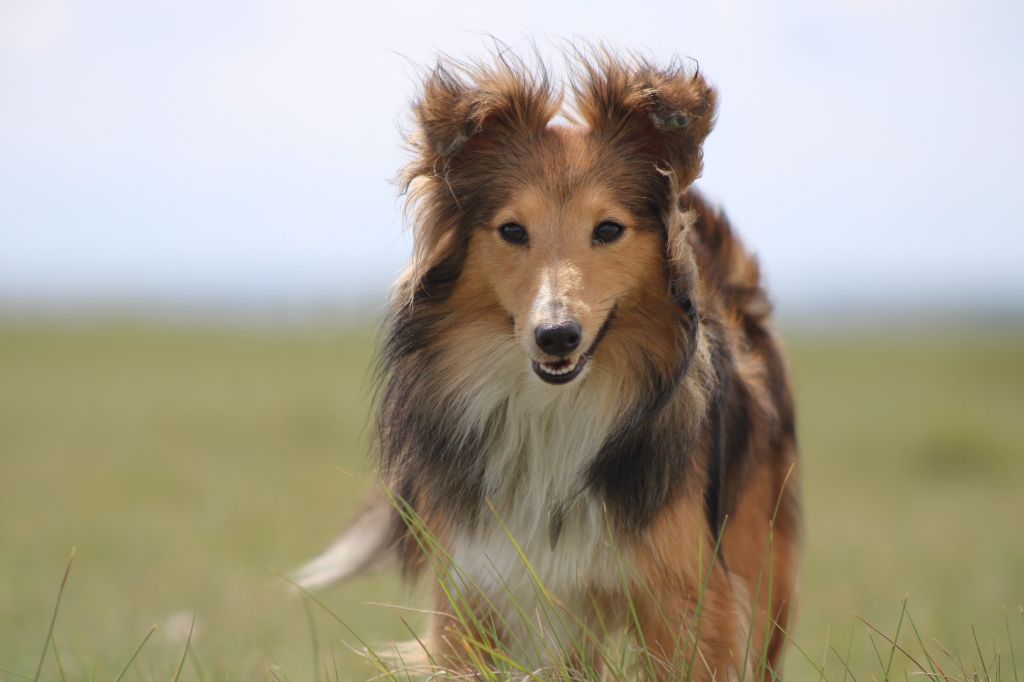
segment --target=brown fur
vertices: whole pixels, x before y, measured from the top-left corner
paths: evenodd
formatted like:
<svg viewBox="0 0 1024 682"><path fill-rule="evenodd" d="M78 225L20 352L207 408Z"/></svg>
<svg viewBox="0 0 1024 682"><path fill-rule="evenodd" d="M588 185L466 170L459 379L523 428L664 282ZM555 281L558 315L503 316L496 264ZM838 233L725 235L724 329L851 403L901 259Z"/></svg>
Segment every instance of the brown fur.
<svg viewBox="0 0 1024 682"><path fill-rule="evenodd" d="M784 628L792 609L799 535L794 417L787 375L756 261L745 251L724 217L689 187L702 171L702 142L713 126L717 95L702 76L676 64L660 69L643 60L598 49L573 52L571 126L552 125L563 104L544 71L532 73L514 58L502 56L486 66L442 62L429 74L414 109L417 125L409 141L415 157L403 173L415 229L415 259L398 284L386 348L380 421L382 477L444 541L492 521L484 497L502 494L484 490L488 429L461 431L459 412L448 413L502 343L519 344L527 361L549 361L533 342L533 330L553 314L578 320L582 333L579 355L595 348L589 372L618 380L622 420L584 471L585 493L602 502L632 570L631 595L597 586L590 588L609 619L630 627L659 660L652 677L671 680L690 664L696 680L722 679L754 670L763 654L771 669L780 664ZM459 630L440 591L431 633L436 655L463 666L477 663L465 643L484 634ZM610 219L625 228L621 238L608 244L593 241L594 226ZM399 527L409 570L422 566L423 555L412 534ZM528 227L529 245L509 244L499 232L510 221ZM552 548L557 547L562 521L557 508L551 524ZM628 618L626 596L637 604L636 620ZM488 610L478 603L470 607L485 621Z"/></svg>

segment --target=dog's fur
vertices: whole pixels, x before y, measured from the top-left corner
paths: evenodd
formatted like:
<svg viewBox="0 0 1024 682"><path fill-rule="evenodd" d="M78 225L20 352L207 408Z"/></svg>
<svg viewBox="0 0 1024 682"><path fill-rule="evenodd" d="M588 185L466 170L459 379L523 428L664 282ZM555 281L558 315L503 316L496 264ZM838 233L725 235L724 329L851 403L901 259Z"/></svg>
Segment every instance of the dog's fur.
<svg viewBox="0 0 1024 682"><path fill-rule="evenodd" d="M750 677L762 655L776 668L792 606L799 530L794 415L787 374L755 260L744 250L723 215L689 187L702 169L702 142L714 124L717 95L700 74L677 62L661 69L640 58L591 49L571 52L570 110L544 73L506 55L474 66L443 60L429 73L414 108L413 159L403 172L415 232L415 257L396 285L380 358L379 475L408 514L390 512L382 496L332 548L300 575L300 583L313 587L358 572L394 546L411 576L433 558L403 520L415 513L449 556L427 642L435 659L455 667L468 665L465 642L489 636L533 668L551 664L554 646L524 646L524 630L542 620L545 637L564 642L586 631L628 629L665 663L653 676L672 679L690 665L694 680ZM537 347L536 328L570 319L579 322L581 351L559 360ZM459 624L442 589L470 585L481 594L471 602L488 635ZM626 229L607 244L595 237L594 227L609 220ZM509 222L526 228L528 243L510 243L500 235ZM566 385L551 385L543 378L570 366L580 373ZM548 591L543 597L522 565L525 557ZM556 603L573 617L544 615Z"/></svg>

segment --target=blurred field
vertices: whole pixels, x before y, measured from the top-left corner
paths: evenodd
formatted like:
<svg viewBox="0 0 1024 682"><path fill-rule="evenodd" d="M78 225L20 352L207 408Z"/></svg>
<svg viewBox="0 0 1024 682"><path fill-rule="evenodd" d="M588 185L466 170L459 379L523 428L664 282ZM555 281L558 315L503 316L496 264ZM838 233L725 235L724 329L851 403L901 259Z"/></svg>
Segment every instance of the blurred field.
<svg viewBox="0 0 1024 682"><path fill-rule="evenodd" d="M365 329L211 330L109 324L98 326L9 326L0 329L0 669L0 680L31 679L39 660L60 578L71 546L78 548L43 679L113 679L154 623L160 626L124 679L172 679L193 612L196 632L182 680L312 679L315 650L338 679L365 679L372 671L340 642L356 639L316 606L311 629L302 600L291 597L274 571L293 569L329 541L362 495L360 483L339 469L367 474L364 456L372 334ZM973 624L986 658L997 648L1008 655L1003 606L1010 607L1018 659L1024 661L1024 622L1016 610L1024 598L1024 335L920 332L887 337L879 334L802 335L790 339L798 397L807 532L796 642L820 660L829 642L844 654L853 631L852 658L857 679L881 678L877 659L858 614L891 633L905 594L920 633L976 660ZM325 603L368 641L408 637L399 618L420 619L370 602L418 603L388 574L322 594ZM789 679L818 679L794 649L789 656Z"/></svg>

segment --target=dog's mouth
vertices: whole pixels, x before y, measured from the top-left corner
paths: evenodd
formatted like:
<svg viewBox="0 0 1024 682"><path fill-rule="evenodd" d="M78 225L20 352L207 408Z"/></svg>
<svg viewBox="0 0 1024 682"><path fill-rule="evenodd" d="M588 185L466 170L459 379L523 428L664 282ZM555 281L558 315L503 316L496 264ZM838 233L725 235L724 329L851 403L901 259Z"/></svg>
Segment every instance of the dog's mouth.
<svg viewBox="0 0 1024 682"><path fill-rule="evenodd" d="M532 361L532 367L535 373L540 379L549 384L560 385L569 383L581 375L588 361L592 357L607 334L616 316L617 306L614 306L609 313L588 349L575 358L564 358L548 361Z"/></svg>
<svg viewBox="0 0 1024 682"><path fill-rule="evenodd" d="M582 372L591 354L587 352L579 355L576 359L564 358L553 361L541 362L533 361L532 367L537 376L547 383L556 385L569 383L578 377Z"/></svg>

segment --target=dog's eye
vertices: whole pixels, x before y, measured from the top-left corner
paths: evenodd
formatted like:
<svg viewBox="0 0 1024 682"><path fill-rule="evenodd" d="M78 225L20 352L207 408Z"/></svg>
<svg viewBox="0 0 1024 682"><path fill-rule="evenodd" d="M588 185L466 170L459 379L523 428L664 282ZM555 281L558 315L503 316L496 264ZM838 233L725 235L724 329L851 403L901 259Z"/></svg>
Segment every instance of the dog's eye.
<svg viewBox="0 0 1024 682"><path fill-rule="evenodd" d="M502 238L506 241L513 244L522 245L526 244L528 240L528 235L526 229L522 226L516 223L507 223L498 228Z"/></svg>
<svg viewBox="0 0 1024 682"><path fill-rule="evenodd" d="M596 244L604 244L613 242L619 239L624 232L624 227L617 223L610 221L604 221L595 228L593 235L593 242Z"/></svg>

